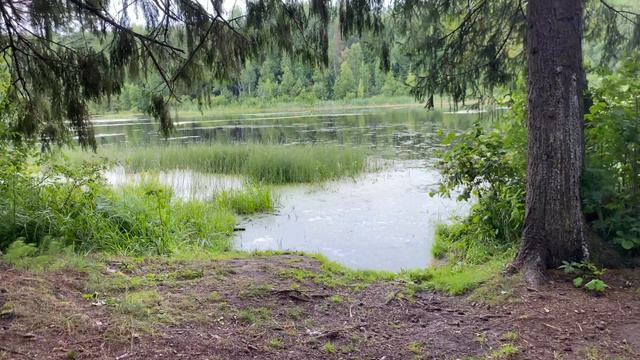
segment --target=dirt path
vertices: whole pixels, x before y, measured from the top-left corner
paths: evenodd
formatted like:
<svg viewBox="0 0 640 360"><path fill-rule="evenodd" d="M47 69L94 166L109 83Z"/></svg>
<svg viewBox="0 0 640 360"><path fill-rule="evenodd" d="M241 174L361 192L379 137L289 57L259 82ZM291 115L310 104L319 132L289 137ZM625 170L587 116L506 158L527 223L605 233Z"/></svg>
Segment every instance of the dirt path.
<svg viewBox="0 0 640 360"><path fill-rule="evenodd" d="M43 273L25 272L0 264L0 359L314 359L318 358L379 359L640 359L640 277L637 272L617 273L606 279L612 287L605 296L596 297L572 288L568 281L559 279L546 288L533 291L520 287L494 291L508 299L504 304L492 306L462 297L452 297L434 293L410 293L402 283L381 281L367 284L351 279L326 274L316 260L298 255L284 255L228 260L180 263L164 261L144 262L122 261L109 263L97 272L62 271Z"/></svg>

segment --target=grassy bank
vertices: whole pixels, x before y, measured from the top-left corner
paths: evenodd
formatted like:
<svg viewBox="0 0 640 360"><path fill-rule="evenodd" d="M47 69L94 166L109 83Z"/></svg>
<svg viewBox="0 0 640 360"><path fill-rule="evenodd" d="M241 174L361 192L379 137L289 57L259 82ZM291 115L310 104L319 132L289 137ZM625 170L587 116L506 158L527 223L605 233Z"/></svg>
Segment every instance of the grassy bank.
<svg viewBox="0 0 640 360"><path fill-rule="evenodd" d="M173 108L171 114L173 118L200 116L212 116L274 112L319 111L331 110L329 111L356 109L381 108L396 107L421 107L425 105L415 101L415 97L407 96L388 97L382 96L370 97L372 98L344 100L333 100L309 102L286 100L233 102L226 104L219 104L212 107L204 107L200 109L194 104L184 104L178 107ZM134 111L120 111L118 112L96 112L92 115L97 118L113 118L137 116L143 116L142 113ZM444 109L448 109L448 101L443 103ZM438 101L436 105L441 105Z"/></svg>
<svg viewBox="0 0 640 360"><path fill-rule="evenodd" d="M127 147L104 147L99 149L98 155L119 163L131 170L137 172L182 169L208 173L241 175L260 183L277 184L318 182L356 176L364 171L366 166L366 152L361 149L332 146L287 146L252 144L238 145L205 144L195 144L183 146L173 145L167 146ZM92 155L79 152L72 152L69 157L76 161L84 159Z"/></svg>
<svg viewBox="0 0 640 360"><path fill-rule="evenodd" d="M80 253L103 252L107 254L145 256L161 254L166 255L189 249L205 249L212 252L230 251L232 235L239 215L274 210L274 200L270 189L251 185L237 190L217 192L209 201L194 200L184 201L174 196L171 190L153 181L147 181L135 186L111 187L106 185L101 175L102 167L91 164L72 166L54 162L46 166L27 165L19 171L9 168L1 172L0 191L0 251L15 242L33 245L33 251L39 254L70 246Z"/></svg>

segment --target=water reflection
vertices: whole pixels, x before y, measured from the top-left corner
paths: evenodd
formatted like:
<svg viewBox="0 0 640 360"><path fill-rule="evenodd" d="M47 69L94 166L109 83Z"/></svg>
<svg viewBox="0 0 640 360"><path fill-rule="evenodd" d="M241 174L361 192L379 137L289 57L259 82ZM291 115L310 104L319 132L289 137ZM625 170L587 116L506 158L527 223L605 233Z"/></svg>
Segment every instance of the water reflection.
<svg viewBox="0 0 640 360"><path fill-rule="evenodd" d="M429 196L430 188L438 182L439 176L436 171L425 166L424 161L399 161L381 173L368 174L357 180L331 183L320 188L305 186L284 188L280 193L279 214L248 218L241 224L247 230L238 234L235 244L242 250L294 250L321 253L333 260L353 268L398 271L402 269L423 268L431 262L430 250L433 244L436 224L447 222L452 215L463 214L469 205L449 199Z"/></svg>
<svg viewBox="0 0 640 360"><path fill-rule="evenodd" d="M394 149L396 154L418 158L429 157L428 150L438 147L439 139L436 135L436 131L441 128L450 131L459 131L469 128L480 114L472 113L446 114L422 109L410 108L411 109L359 110L348 112L317 114L306 112L275 114L255 114L239 116L179 118L176 122L176 131L169 140L175 142L245 143L252 142L279 144L320 144L327 143L365 146L379 150ZM158 133L156 123L147 119L138 119L110 120L102 119L95 122L98 137L102 144L126 143L130 145L141 145L166 141Z"/></svg>

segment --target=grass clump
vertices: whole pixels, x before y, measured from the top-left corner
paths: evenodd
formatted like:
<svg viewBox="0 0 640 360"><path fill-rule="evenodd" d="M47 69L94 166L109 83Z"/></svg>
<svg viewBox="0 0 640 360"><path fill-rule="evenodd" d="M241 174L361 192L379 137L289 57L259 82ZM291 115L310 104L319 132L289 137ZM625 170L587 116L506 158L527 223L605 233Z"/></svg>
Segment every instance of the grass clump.
<svg viewBox="0 0 640 360"><path fill-rule="evenodd" d="M335 352L335 346L330 340L323 345L323 349L325 353L331 354Z"/></svg>
<svg viewBox="0 0 640 360"><path fill-rule="evenodd" d="M271 348L276 349L280 349L284 347L284 343L282 340L277 338L273 338L268 341L268 346Z"/></svg>
<svg viewBox="0 0 640 360"><path fill-rule="evenodd" d="M317 146L285 146L256 144L240 145L206 144L196 144L184 146L156 146L103 148L100 155L121 163L132 171L143 171L185 169L208 173L244 175L253 180L262 183L277 184L321 182L346 177L352 177L364 172L366 165L366 154L364 150L329 145ZM84 158L83 154L71 155L76 158Z"/></svg>
<svg viewBox="0 0 640 360"><path fill-rule="evenodd" d="M93 266L91 262L74 252L73 246L64 246L58 241L46 241L42 246L37 247L33 244L26 244L23 239L18 239L8 247L2 259L9 264L17 268L33 271L46 271L69 270L84 272L91 270Z"/></svg>
<svg viewBox="0 0 640 360"><path fill-rule="evenodd" d="M143 290L142 291L138 291L126 293L120 301L115 305L115 311L120 314L130 316L140 320L146 319L150 317L154 308L159 307L161 303L161 296L156 290Z"/></svg>
<svg viewBox="0 0 640 360"><path fill-rule="evenodd" d="M239 215L246 215L261 212L268 212L274 210L274 201L271 190L267 188L254 186L241 190L229 190L218 193L215 197L216 204L221 208L228 209Z"/></svg>

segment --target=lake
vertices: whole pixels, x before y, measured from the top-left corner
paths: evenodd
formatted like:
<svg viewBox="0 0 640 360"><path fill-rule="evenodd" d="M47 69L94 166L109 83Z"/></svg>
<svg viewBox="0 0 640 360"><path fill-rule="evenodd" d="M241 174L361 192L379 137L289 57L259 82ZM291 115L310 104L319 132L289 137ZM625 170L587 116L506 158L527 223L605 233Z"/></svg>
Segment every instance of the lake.
<svg viewBox="0 0 640 360"><path fill-rule="evenodd" d="M95 123L98 140L104 145L123 143L129 146L162 143L262 143L287 145L302 144L334 144L369 148L372 154L370 159L382 165L378 171L370 172L356 178L311 185L279 186L274 189L279 200L276 213L242 218L235 240L236 248L244 250L294 250L320 253L351 268L394 271L427 267L432 260L431 253L436 225L447 222L452 216L465 214L469 205L429 194L439 182L439 172L433 168L437 149L441 147L439 129L445 133L462 131L469 128L480 115L476 113L455 113L430 112L423 109L394 107L381 109L344 109L337 111L299 111L188 117L177 117L175 136L165 140L158 135L157 125L148 119L97 119ZM185 198L207 199L217 190L242 186L243 180L237 177L200 174L192 171L177 170L160 172L159 181L174 189L176 195ZM140 181L143 175L127 173L123 168L114 168L107 173L108 182L115 185Z"/></svg>

